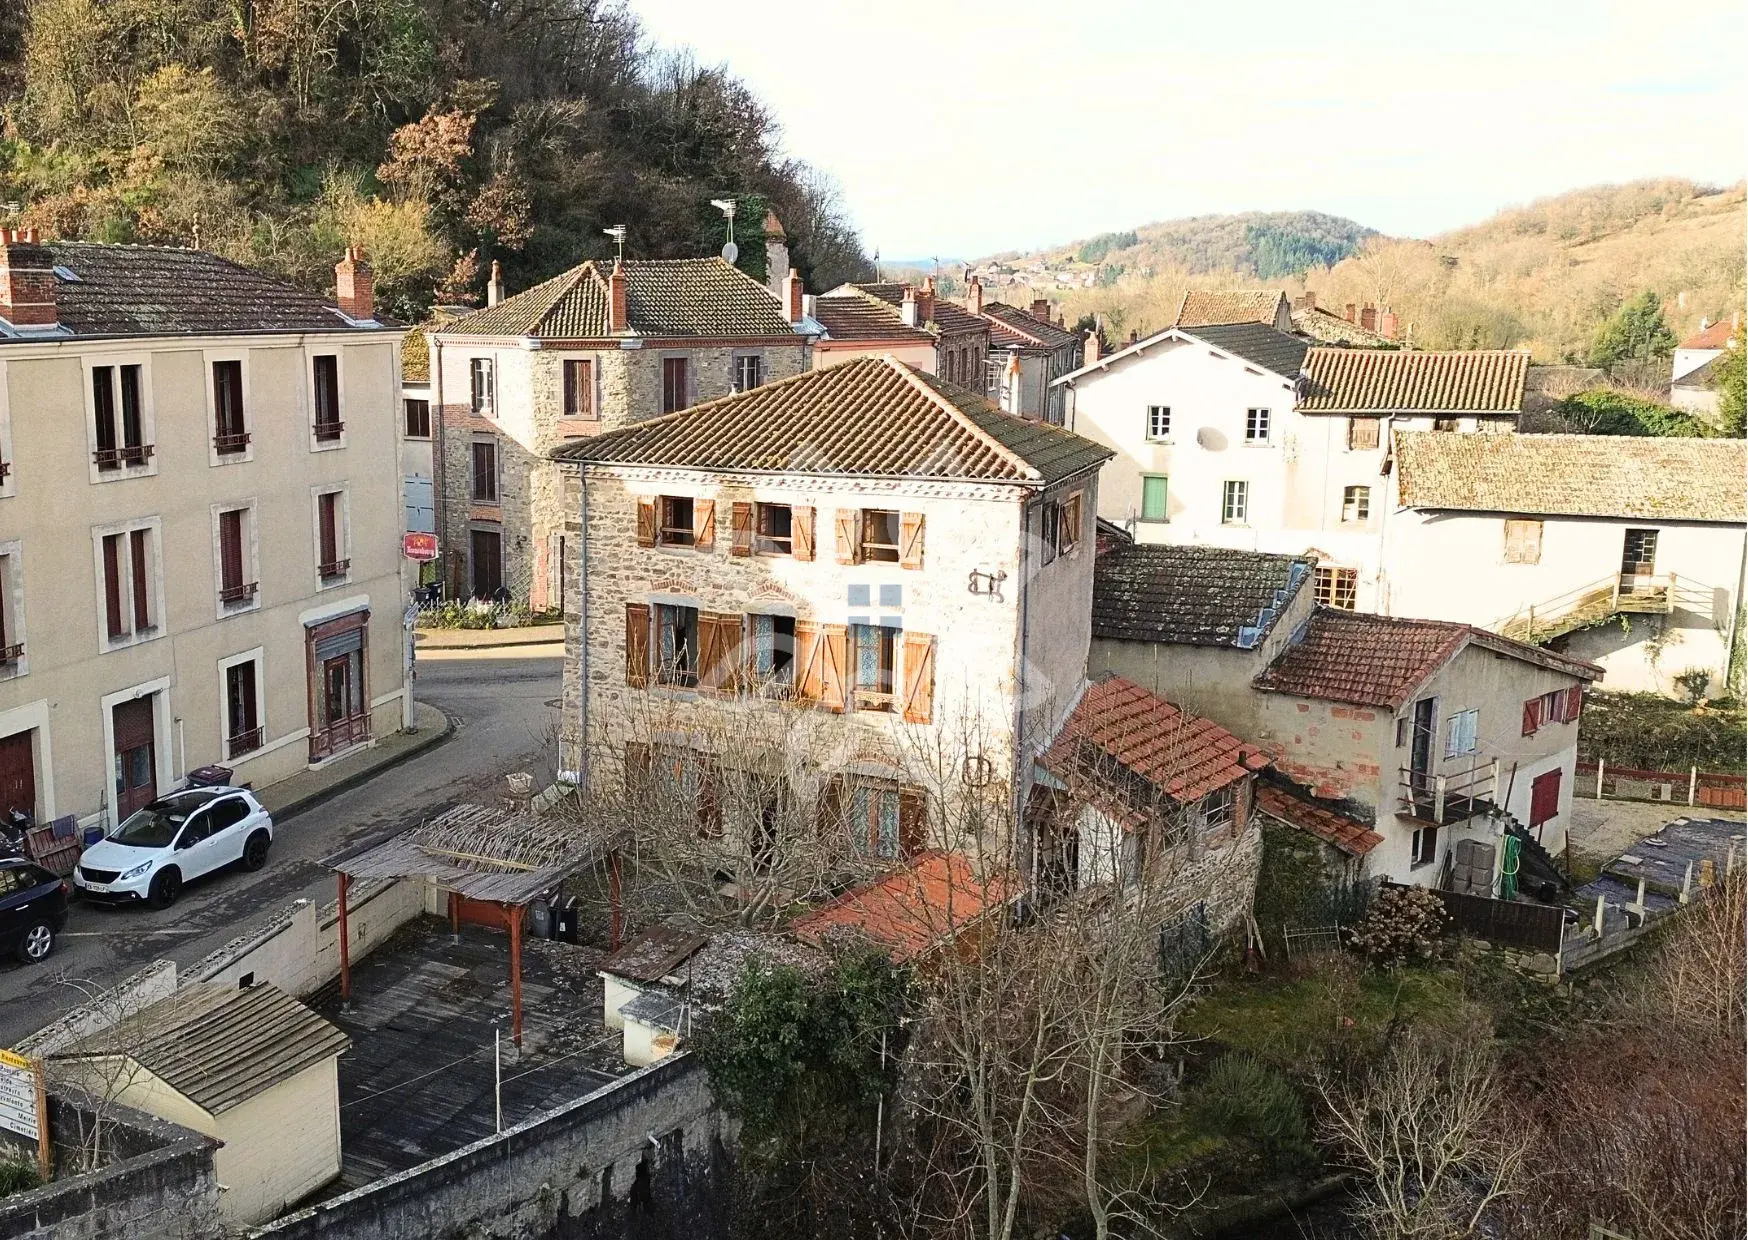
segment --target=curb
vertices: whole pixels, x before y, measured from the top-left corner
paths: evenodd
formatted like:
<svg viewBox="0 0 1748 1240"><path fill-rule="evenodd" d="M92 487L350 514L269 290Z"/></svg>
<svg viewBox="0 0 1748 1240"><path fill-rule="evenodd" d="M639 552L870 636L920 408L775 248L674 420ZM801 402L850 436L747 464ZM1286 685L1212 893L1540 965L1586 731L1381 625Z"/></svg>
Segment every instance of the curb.
<svg viewBox="0 0 1748 1240"><path fill-rule="evenodd" d="M498 640L465 641L434 643L415 642L415 660L420 653L428 653L536 646L541 645L562 644L564 637L562 632L556 636L520 637ZM492 630L491 632L512 633L516 630Z"/></svg>
<svg viewBox="0 0 1748 1240"><path fill-rule="evenodd" d="M409 761L448 741L456 731L456 719L445 712L441 712L444 719L444 728L422 739L388 760L355 772L322 789L284 807L273 815L275 824L289 820L367 782L379 774Z"/></svg>

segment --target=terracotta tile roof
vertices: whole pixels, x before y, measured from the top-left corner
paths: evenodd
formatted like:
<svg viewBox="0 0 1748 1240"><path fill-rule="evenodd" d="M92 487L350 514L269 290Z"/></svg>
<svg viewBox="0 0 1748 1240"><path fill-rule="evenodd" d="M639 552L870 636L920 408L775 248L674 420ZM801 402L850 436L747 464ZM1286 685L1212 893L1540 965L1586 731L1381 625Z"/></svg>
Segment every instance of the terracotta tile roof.
<svg viewBox="0 0 1748 1240"><path fill-rule="evenodd" d="M929 322L933 325L938 334L947 335L987 333L990 329L987 321L954 303L937 295ZM907 284L896 282L852 284L842 287L897 308L902 304Z"/></svg>
<svg viewBox="0 0 1748 1240"><path fill-rule="evenodd" d="M1601 677L1596 665L1508 639L1472 626L1451 622L1401 618L1319 606L1307 622L1304 634L1252 681L1258 689L1332 701L1394 709L1407 702L1413 692L1466 645L1474 642L1492 651L1589 681Z"/></svg>
<svg viewBox="0 0 1748 1240"><path fill-rule="evenodd" d="M1284 292L1277 290L1214 290L1190 289L1185 292L1173 325L1190 328L1221 324L1258 323L1274 326L1279 307L1286 300Z"/></svg>
<svg viewBox="0 0 1748 1240"><path fill-rule="evenodd" d="M1319 347L1308 350L1304 364L1308 381L1296 407L1306 413L1517 413L1522 409L1524 385L1530 354L1523 350L1441 351L1327 348Z"/></svg>
<svg viewBox="0 0 1748 1240"><path fill-rule="evenodd" d="M57 279L56 296L60 327L78 337L194 336L303 332L400 330L385 323L354 327L331 301L208 252L181 248L53 241L45 243L55 265L76 277ZM0 332L0 346L11 339Z"/></svg>
<svg viewBox="0 0 1748 1240"><path fill-rule="evenodd" d="M790 935L820 946L839 936L859 933L886 949L896 962L918 959L950 941L974 923L1012 900L1023 888L1016 877L1002 873L981 881L963 854L932 850L918 854L908 865L847 892L789 924Z"/></svg>
<svg viewBox="0 0 1748 1240"><path fill-rule="evenodd" d="M1053 742L1037 761L1077 797L1085 798L1114 820L1139 829L1148 823L1161 795L1182 806L1191 804L1267 765L1267 758L1212 721L1184 712L1168 701L1121 677L1110 677L1091 684Z"/></svg>
<svg viewBox="0 0 1748 1240"><path fill-rule="evenodd" d="M822 296L815 299L813 317L826 328L829 340L927 344L932 347L935 338L926 331L905 324L897 311L883 301L852 293Z"/></svg>
<svg viewBox="0 0 1748 1240"><path fill-rule="evenodd" d="M886 356L859 358L827 369L810 371L745 392L572 443L554 452L556 459L587 463L645 464L711 470L756 470L803 474L1049 483L1094 469L1113 454L1111 450L1066 430L1008 415L980 396Z"/></svg>
<svg viewBox="0 0 1748 1240"><path fill-rule="evenodd" d="M1294 330L1322 344L1356 347L1396 347L1398 342L1320 307L1291 309L1290 316Z"/></svg>
<svg viewBox="0 0 1748 1240"><path fill-rule="evenodd" d="M1262 812L1286 824L1303 830L1354 857L1363 857L1384 841L1383 837L1363 824L1320 803L1297 796L1273 784L1259 783L1256 789L1256 807Z"/></svg>
<svg viewBox="0 0 1748 1240"><path fill-rule="evenodd" d="M1721 319L1681 341L1677 347L1686 350L1705 350L1714 349L1721 350L1727 347L1729 340L1738 333L1738 324L1733 320Z"/></svg>
<svg viewBox="0 0 1748 1240"><path fill-rule="evenodd" d="M992 341L1008 345L1018 344L1050 350L1072 343L1080 344L1081 338L1078 333L1057 327L1054 323L1047 323L1035 317L1027 310L1011 306L998 301L983 303L983 318L991 323Z"/></svg>
<svg viewBox="0 0 1748 1240"><path fill-rule="evenodd" d="M1091 629L1096 638L1208 646L1251 646L1262 640L1310 575L1314 562L1309 558L1194 545L1132 544L1100 552L1095 563Z"/></svg>
<svg viewBox="0 0 1748 1240"><path fill-rule="evenodd" d="M1432 432L1398 432L1393 437L1400 498L1405 507L1546 515L1566 515L1740 523L1748 514L1744 501L1744 479L1748 464L1748 446L1740 439L1699 439L1639 436L1625 437L1558 434L1459 434Z"/></svg>
<svg viewBox="0 0 1748 1240"><path fill-rule="evenodd" d="M1304 365L1308 347L1303 341L1259 323L1239 323L1178 330L1184 334L1203 341L1284 378L1296 379Z"/></svg>
<svg viewBox="0 0 1748 1240"><path fill-rule="evenodd" d="M764 287L720 257L661 260L625 260L629 327L633 335L664 337L779 337L795 335L776 298ZM467 315L442 328L442 333L563 339L608 338L607 282L612 265L590 261L485 309Z"/></svg>

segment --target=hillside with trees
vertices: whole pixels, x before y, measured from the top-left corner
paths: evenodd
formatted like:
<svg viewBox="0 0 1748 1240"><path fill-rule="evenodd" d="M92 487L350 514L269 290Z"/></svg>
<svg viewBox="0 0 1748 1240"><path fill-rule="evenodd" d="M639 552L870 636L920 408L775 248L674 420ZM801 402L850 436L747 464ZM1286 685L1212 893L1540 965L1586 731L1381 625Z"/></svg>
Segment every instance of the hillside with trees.
<svg viewBox="0 0 1748 1240"><path fill-rule="evenodd" d="M612 253L604 226L626 224L628 255L660 257L714 252L723 242L723 221L709 199L736 195L743 229L773 208L787 229L795 262L818 288L864 274L867 260L828 179L777 151L777 121L731 73L657 48L621 0L356 0L342 5L310 0L35 0L0 11L0 224L35 226L50 238L198 245L320 289L332 286L332 265L345 243L363 244L376 264L379 295L398 316L419 317L434 299L476 301L492 259L502 261L510 288L525 287L584 259ZM742 266L763 278L763 245L742 244Z"/></svg>

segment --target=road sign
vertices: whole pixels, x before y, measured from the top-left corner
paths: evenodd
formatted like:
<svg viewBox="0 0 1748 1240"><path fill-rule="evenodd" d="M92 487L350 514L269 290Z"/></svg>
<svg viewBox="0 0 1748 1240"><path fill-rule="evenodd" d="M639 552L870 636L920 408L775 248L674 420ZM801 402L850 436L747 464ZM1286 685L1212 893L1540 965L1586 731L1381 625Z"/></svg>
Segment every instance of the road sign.
<svg viewBox="0 0 1748 1240"><path fill-rule="evenodd" d="M38 1167L45 1182L49 1172L46 1109L41 1060L22 1056L6 1050L0 1050L0 1127L38 1143Z"/></svg>
<svg viewBox="0 0 1748 1240"><path fill-rule="evenodd" d="M436 559L438 555L438 540L436 535L431 533L409 532L404 535L404 555L409 559L422 562Z"/></svg>

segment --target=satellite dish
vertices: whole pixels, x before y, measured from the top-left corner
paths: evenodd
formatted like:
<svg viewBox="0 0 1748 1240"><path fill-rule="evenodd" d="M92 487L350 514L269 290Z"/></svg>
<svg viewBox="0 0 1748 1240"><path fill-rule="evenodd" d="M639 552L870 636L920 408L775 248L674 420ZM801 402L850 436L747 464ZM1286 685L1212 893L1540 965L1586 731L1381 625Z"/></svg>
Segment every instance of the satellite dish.
<svg viewBox="0 0 1748 1240"><path fill-rule="evenodd" d="M732 264L737 261L739 252L738 247L734 241L728 241L722 248L721 253L721 257L726 261Z"/></svg>

